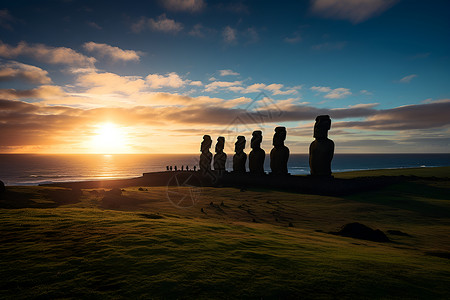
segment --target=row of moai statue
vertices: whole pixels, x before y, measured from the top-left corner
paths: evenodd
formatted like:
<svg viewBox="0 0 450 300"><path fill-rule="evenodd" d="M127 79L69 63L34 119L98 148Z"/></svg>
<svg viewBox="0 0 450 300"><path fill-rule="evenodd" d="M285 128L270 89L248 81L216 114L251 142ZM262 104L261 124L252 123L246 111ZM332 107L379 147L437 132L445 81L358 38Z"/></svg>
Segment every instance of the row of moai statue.
<svg viewBox="0 0 450 300"><path fill-rule="evenodd" d="M331 163L334 152L334 142L328 138L328 131L331 127L331 118L327 115L322 115L315 118L314 133L315 140L311 144L309 150L309 157L310 171L312 176L331 176ZM211 163L213 159L214 170L220 173L226 172L226 166L227 156L224 152L225 142L225 137L218 137L215 149L214 161L210 150L212 143L210 135L204 135L201 145L200 166L200 171L207 172L211 170ZM278 175L289 175L287 165L290 153L288 148L283 144L286 138L287 132L285 127L276 127L273 139L273 148L270 153L270 162L271 174ZM249 155L249 170L251 174L261 175L265 174L264 170L265 152L261 147L262 139L262 132L258 130L252 133L251 146L252 150ZM235 145L235 154L233 157L233 172L238 173L246 173L246 167L247 155L244 151L246 143L245 136L238 136Z"/></svg>

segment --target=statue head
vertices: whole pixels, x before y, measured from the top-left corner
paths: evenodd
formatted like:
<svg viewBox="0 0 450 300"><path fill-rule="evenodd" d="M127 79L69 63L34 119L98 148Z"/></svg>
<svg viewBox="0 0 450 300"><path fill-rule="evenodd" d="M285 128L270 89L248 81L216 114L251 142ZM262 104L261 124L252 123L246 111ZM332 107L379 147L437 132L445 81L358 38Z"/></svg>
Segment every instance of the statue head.
<svg viewBox="0 0 450 300"><path fill-rule="evenodd" d="M276 127L275 129L275 133L273 137L273 145L276 147L285 145L284 144L284 140L285 142L287 132L285 127Z"/></svg>
<svg viewBox="0 0 450 300"><path fill-rule="evenodd" d="M239 136L238 135L237 140L235 144L235 151L236 153L241 152L245 149L245 147L246 141L244 136Z"/></svg>
<svg viewBox="0 0 450 300"><path fill-rule="evenodd" d="M260 148L260 147L262 140L262 131L258 130L254 131L253 131L252 135L251 144L251 148L255 149Z"/></svg>
<svg viewBox="0 0 450 300"><path fill-rule="evenodd" d="M204 135L203 138L203 140L201 144L201 152L208 152L211 147L212 141L210 136L208 135Z"/></svg>
<svg viewBox="0 0 450 300"><path fill-rule="evenodd" d="M223 151L225 144L225 138L223 137L219 137L218 136L217 141L215 148L215 152L218 153L223 152Z"/></svg>
<svg viewBox="0 0 450 300"><path fill-rule="evenodd" d="M330 115L321 115L316 117L315 122L316 120L314 127L314 132L313 136L317 139L322 139L327 138L327 133L328 131L331 127L331 120L329 116Z"/></svg>

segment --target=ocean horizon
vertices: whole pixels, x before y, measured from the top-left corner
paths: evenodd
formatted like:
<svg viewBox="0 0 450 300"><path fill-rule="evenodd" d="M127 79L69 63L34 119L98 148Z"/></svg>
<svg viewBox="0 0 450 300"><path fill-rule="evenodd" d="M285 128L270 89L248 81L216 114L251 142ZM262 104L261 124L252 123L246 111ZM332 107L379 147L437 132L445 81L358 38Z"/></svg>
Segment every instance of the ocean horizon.
<svg viewBox="0 0 450 300"><path fill-rule="evenodd" d="M195 165L198 170L199 154L0 154L0 178L7 186L20 185L37 185L45 183L78 181L97 180L131 178L141 176L143 173L165 171L167 166L177 167L178 170L188 167L191 171ZM383 169L429 167L450 166L450 153L414 154L399 154L335 154L332 163L332 173L351 171ZM302 175L309 174L309 154L291 154L288 163L288 171L293 175ZM270 173L270 158L267 154L265 162L265 171ZM232 155L228 155L227 164L227 170L232 170Z"/></svg>

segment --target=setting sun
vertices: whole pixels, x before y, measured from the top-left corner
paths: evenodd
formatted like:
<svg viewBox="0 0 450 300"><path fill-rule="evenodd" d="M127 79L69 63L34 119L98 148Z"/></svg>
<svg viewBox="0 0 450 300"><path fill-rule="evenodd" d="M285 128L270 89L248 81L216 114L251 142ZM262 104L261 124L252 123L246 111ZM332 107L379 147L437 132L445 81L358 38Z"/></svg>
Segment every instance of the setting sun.
<svg viewBox="0 0 450 300"><path fill-rule="evenodd" d="M92 138L91 143L91 148L92 152L105 154L112 153L121 153L126 152L127 148L126 143L126 136L124 130L116 125L112 123L103 123L96 126L95 134Z"/></svg>

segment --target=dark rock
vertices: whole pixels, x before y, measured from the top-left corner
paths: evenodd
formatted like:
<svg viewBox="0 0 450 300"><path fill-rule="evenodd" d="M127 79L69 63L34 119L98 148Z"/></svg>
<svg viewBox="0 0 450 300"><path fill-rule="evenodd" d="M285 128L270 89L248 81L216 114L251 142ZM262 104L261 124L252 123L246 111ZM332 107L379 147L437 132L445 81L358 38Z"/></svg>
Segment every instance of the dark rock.
<svg viewBox="0 0 450 300"><path fill-rule="evenodd" d="M353 222L355 223L350 223L343 226L339 232L331 232L332 234L360 239L378 242L390 242L389 238L380 230L374 230L367 226L363 224L357 222Z"/></svg>
<svg viewBox="0 0 450 300"><path fill-rule="evenodd" d="M254 219L253 217L252 222L256 223L255 217Z"/></svg>
<svg viewBox="0 0 450 300"><path fill-rule="evenodd" d="M220 205L220 206L224 207L225 205L223 201L222 201Z"/></svg>
<svg viewBox="0 0 450 300"><path fill-rule="evenodd" d="M149 219L163 219L164 217L158 214L148 214L142 213L144 214L139 214L139 216Z"/></svg>
<svg viewBox="0 0 450 300"><path fill-rule="evenodd" d="M389 230L386 232L392 235L403 236L407 236L409 237L412 236L408 234L398 230Z"/></svg>
<svg viewBox="0 0 450 300"><path fill-rule="evenodd" d="M291 222L289 222L288 226L290 227L294 227L293 223Z"/></svg>
<svg viewBox="0 0 450 300"><path fill-rule="evenodd" d="M6 188L3 182L1 180L0 182L0 194L6 192Z"/></svg>
<svg viewBox="0 0 450 300"><path fill-rule="evenodd" d="M137 190L142 191L143 191L145 190L141 187Z"/></svg>

